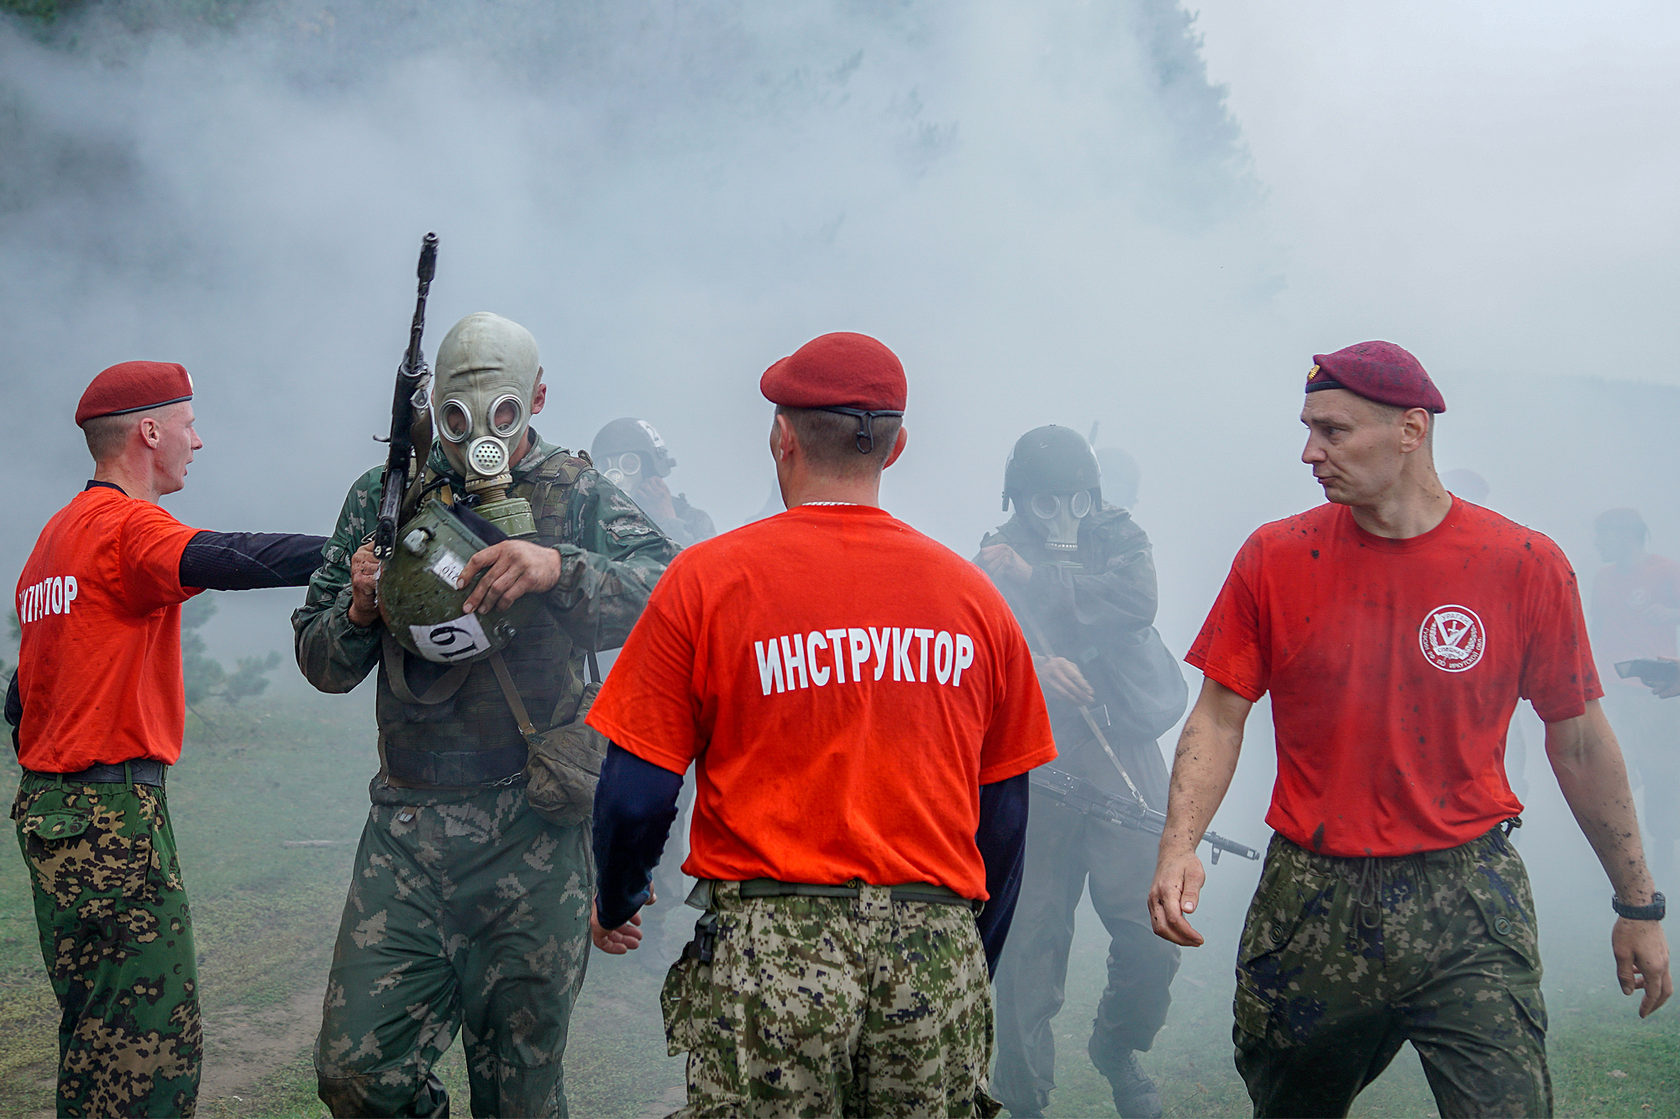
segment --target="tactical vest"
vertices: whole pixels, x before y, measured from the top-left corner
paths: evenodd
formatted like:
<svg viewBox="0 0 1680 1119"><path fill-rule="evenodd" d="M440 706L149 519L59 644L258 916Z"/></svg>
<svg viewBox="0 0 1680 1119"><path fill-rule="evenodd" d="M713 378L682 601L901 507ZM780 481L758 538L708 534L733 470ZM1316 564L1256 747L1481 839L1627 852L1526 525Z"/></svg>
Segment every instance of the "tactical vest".
<svg viewBox="0 0 1680 1119"><path fill-rule="evenodd" d="M448 666L410 655L387 636L383 644L376 688L376 715L382 764L393 784L421 787L456 787L489 784L518 777L525 764L526 745L490 661ZM544 728L574 719L583 692L586 649L575 642L544 602L525 617L515 638L501 655L530 714ZM533 542L547 548L568 542L571 490L589 460L557 450L533 470L515 481L510 491L529 500L538 532Z"/></svg>

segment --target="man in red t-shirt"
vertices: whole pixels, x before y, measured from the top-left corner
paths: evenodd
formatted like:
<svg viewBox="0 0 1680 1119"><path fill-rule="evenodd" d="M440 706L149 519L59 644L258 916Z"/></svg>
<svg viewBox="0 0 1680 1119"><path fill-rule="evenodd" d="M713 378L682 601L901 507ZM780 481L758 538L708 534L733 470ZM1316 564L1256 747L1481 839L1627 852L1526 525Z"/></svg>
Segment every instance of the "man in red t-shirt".
<svg viewBox="0 0 1680 1119"><path fill-rule="evenodd" d="M1341 1114L1408 1040L1417 1049L1443 1115L1550 1114L1534 905L1525 871L1501 824L1523 808L1506 783L1502 748L1517 698L1527 696L1546 725L1546 749L1561 789L1612 881L1617 915L1611 941L1624 993L1643 988L1642 1017L1672 994L1661 896L1646 869L1622 757L1603 713L1573 571L1550 539L1446 493L1434 471L1431 436L1444 401L1415 357L1389 342L1368 342L1313 359L1301 418L1309 432L1303 456L1330 503L1255 531L1242 548L1187 660L1207 677L1178 745L1150 908L1156 933L1183 946L1203 943L1189 921L1206 876L1194 850L1232 779L1250 706L1271 692L1279 769L1267 821L1276 831L1239 946L1235 1023L1236 1061L1259 1115Z"/></svg>
<svg viewBox="0 0 1680 1119"><path fill-rule="evenodd" d="M1618 735L1646 793L1642 816L1649 842L1647 855L1654 877L1666 880L1674 867L1675 844L1680 835L1680 711L1651 694L1635 673L1623 679L1613 666L1631 660L1672 660L1677 656L1676 633L1680 623L1680 563L1645 551L1649 532L1638 510L1618 507L1601 513L1595 520L1595 544L1604 563L1593 583L1590 614L1594 647L1606 690L1604 703L1619 730Z"/></svg>
<svg viewBox="0 0 1680 1119"><path fill-rule="evenodd" d="M981 571L879 508L880 472L904 450L905 375L895 355L872 337L848 333L821 336L765 371L760 389L777 407L770 443L787 512L685 549L661 578L588 719L612 741L597 793L594 844L600 873L593 938L608 953L636 948L651 873L673 817L682 773L695 764L697 793L685 872L703 881L690 899L706 910L662 995L671 1052L688 1051L688 1110L695 1114L973 1114L985 1111L992 1014L987 972L1003 942L1018 885L1027 811L1027 771L1056 755L1027 644L1006 604Z"/></svg>
<svg viewBox="0 0 1680 1119"><path fill-rule="evenodd" d="M205 532L181 525L156 503L181 488L194 453L203 446L195 431L190 376L177 363L127 362L106 369L88 386L75 413L96 464L93 481L45 526L18 582L16 605L22 628L18 669L8 688L6 708L23 773L12 814L32 881L42 954L62 1012L57 1104L59 1115L192 1115L200 1072L201 1033L191 921L164 792L166 770L180 757L185 714L180 637L180 604L202 590L304 585L319 562L323 536Z"/></svg>

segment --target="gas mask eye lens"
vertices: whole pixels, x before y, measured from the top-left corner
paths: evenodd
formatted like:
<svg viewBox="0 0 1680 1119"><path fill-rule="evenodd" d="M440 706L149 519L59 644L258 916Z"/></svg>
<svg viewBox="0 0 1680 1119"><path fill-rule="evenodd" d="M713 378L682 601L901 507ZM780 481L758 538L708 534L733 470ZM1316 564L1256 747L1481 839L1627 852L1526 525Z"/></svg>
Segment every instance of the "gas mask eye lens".
<svg viewBox="0 0 1680 1119"><path fill-rule="evenodd" d="M641 459L638 453L631 451L627 451L618 456L616 467L621 473L627 476L639 474L641 465Z"/></svg>
<svg viewBox="0 0 1680 1119"><path fill-rule="evenodd" d="M463 441L470 432L472 424L470 414L464 404L457 400L447 400L441 407L439 416L442 436L447 440L457 443Z"/></svg>
<svg viewBox="0 0 1680 1119"><path fill-rule="evenodd" d="M497 399L491 410L492 421L491 428L494 433L505 438L513 435L518 429L524 416L524 403L516 396L509 394Z"/></svg>
<svg viewBox="0 0 1680 1119"><path fill-rule="evenodd" d="M1030 507L1033 514L1043 520L1052 520L1059 516L1064 507L1074 519L1083 519L1092 511L1093 499L1090 490L1083 490L1069 495L1062 495L1041 493L1033 495L1030 500Z"/></svg>

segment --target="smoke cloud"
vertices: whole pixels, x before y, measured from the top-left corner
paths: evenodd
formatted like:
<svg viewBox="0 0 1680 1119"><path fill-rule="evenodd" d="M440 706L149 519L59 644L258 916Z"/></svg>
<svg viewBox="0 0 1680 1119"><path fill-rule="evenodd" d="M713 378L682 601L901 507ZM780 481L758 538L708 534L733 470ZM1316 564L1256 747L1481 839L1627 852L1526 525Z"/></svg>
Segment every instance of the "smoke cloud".
<svg viewBox="0 0 1680 1119"><path fill-rule="evenodd" d="M1592 34L1545 5L1487 24L1450 6L1401 19L1320 3L1282 14L1222 1L1197 18L1167 0L1054 6L956 2L735 4L283 0L200 19L166 4L94 5L48 29L0 21L0 283L8 353L0 377L13 434L0 570L18 572L38 526L79 487L88 463L69 416L90 376L130 357L181 361L195 374L203 449L170 509L186 523L217 529L328 531L348 483L381 458L392 374L406 338L419 236L440 233L427 351L460 315L490 309L529 326L541 346L552 394L536 426L550 440L578 449L610 418L635 414L657 426L680 465L671 482L727 528L754 516L771 490L761 369L825 330L875 333L901 354L910 377L909 452L887 475L887 507L966 555L996 521L1004 456L1019 433L1046 421L1099 431L1143 465L1139 520L1155 538L1168 646L1187 647L1239 543L1254 526L1321 500L1298 455L1298 386L1314 352L1386 336L1416 351L1448 396L1438 461L1482 472L1495 507L1552 534L1590 571L1589 518L1609 504L1643 507L1658 551L1680 552L1672 489L1680 392L1639 382L1675 380L1675 138L1663 112L1676 77L1650 63L1677 35L1672 14L1619 7ZM288 647L291 592L226 597L211 641L234 653ZM1269 730L1258 711L1233 806L1215 826L1252 841L1270 778Z"/></svg>

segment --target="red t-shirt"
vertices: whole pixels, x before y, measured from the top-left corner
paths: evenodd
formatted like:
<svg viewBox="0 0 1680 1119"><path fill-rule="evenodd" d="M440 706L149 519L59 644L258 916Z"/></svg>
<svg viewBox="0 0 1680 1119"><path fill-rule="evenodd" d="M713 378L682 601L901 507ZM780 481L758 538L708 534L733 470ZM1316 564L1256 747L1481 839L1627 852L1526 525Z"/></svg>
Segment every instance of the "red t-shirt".
<svg viewBox="0 0 1680 1119"><path fill-rule="evenodd" d="M200 590L180 586L179 565L184 548L198 530L187 528L154 503L132 498L112 486L95 485L81 493L47 522L19 579L16 604L22 627L18 676L24 713L19 733L23 767L44 772L75 772L95 764L150 758L173 764L180 756L185 713L180 636L180 604Z"/></svg>
<svg viewBox="0 0 1680 1119"><path fill-rule="evenodd" d="M1456 497L1447 518L1428 533L1401 541L1377 537L1359 528L1347 506L1329 504L1258 529L1245 543L1186 661L1253 702L1271 691L1279 767L1267 823L1308 850L1336 856L1397 855L1456 847L1523 808L1507 783L1503 761L1507 726L1519 696L1529 699L1543 721L1578 717L1603 692L1594 669L1574 573L1551 539Z"/></svg>
<svg viewBox="0 0 1680 1119"><path fill-rule="evenodd" d="M984 867L976 845L980 786L1018 775L1055 757L1052 735L1027 646L1009 608L981 570L876 507L806 505L683 550L664 573L592 709L588 722L625 749L674 773L696 765L697 794L686 873L724 881L767 877L803 883L942 884L969 898L986 898Z"/></svg>
<svg viewBox="0 0 1680 1119"><path fill-rule="evenodd" d="M1646 686L1637 678L1620 679L1613 675L1613 664L1629 659L1676 656L1676 624L1653 613L1653 607L1680 608L1680 565L1664 557L1647 554L1627 568L1612 563L1602 567L1595 578L1592 595L1593 634L1599 663L1607 680L1615 679L1625 688L1644 690Z"/></svg>

